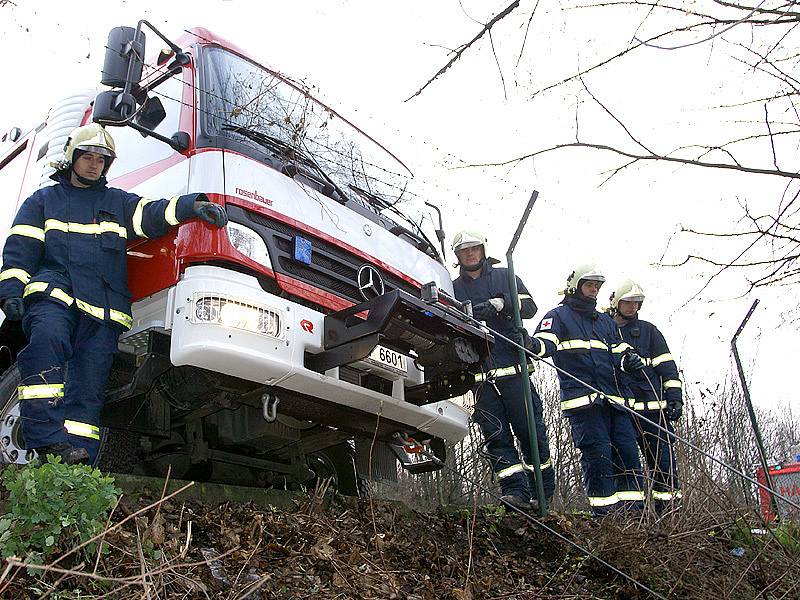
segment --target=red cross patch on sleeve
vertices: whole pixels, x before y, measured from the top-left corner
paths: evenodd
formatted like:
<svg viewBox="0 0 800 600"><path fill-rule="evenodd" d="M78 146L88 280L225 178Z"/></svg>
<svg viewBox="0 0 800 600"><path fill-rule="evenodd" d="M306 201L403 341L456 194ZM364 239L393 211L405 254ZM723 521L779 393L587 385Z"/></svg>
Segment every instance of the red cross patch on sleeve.
<svg viewBox="0 0 800 600"><path fill-rule="evenodd" d="M547 330L551 329L553 322L552 318L547 318L542 320L540 326L540 330Z"/></svg>

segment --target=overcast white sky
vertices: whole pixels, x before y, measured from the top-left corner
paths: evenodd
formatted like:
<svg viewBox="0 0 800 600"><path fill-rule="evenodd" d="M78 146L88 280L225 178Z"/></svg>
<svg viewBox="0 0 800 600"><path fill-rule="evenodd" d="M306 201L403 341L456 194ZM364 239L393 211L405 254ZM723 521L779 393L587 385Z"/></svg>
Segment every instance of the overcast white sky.
<svg viewBox="0 0 800 600"><path fill-rule="evenodd" d="M416 190L443 207L448 236L466 226L486 229L494 253L502 257L532 188L540 190L540 198L516 255L516 267L543 312L554 306L568 273L577 264L594 259L608 271L610 289L623 277L638 279L649 293L642 315L662 328L690 384L700 382L713 390L730 368L730 339L754 297L738 297L747 288L740 275L728 275L692 301L708 272L697 267L655 268L680 224L708 230L729 229L740 215L738 200L769 211L777 202L786 183L772 178L657 165L631 167L601 187L604 171L619 164L616 158L573 149L504 168L456 168L465 164L502 161L551 144L574 140L577 120L582 141L613 142L621 140L619 128L574 87L531 98L536 87L557 80L629 40L641 20L632 15L538 7L518 66L524 28L535 2L523 0L519 9L492 33L505 82L505 94L491 47L486 40L473 47L438 81L413 101L403 102L447 60L446 50L470 39L480 28L470 17L484 21L506 6L508 1L458 0L387 2L373 0L263 1L127 2L16 0L0 9L0 71L4 92L0 97L0 132L17 125L26 130L43 119L51 102L71 89L97 83L108 29L146 18L172 38L192 26L204 26L231 40L263 62L320 90L320 96L400 155L416 174ZM640 137L660 152L690 143L722 141L757 116L724 113L725 131L710 127L721 115L709 107L736 99L759 84L757 76L739 77L723 50L700 46L672 53L649 49L584 79L588 87ZM759 292L762 303L739 344L752 373L752 395L758 405L773 406L800 401L800 386L788 383L784 374L798 364L797 327L786 314L798 306L797 293L784 289ZM681 259L688 252L732 256L733 248L682 236L673 237L667 257Z"/></svg>

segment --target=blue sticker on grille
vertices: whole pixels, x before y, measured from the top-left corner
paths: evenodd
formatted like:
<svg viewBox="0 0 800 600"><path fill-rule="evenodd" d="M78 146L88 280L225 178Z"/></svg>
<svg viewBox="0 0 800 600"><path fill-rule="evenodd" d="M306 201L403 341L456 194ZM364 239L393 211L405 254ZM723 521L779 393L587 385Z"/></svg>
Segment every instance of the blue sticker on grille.
<svg viewBox="0 0 800 600"><path fill-rule="evenodd" d="M312 246L311 241L300 236L294 236L293 241L293 258L296 260L305 264L312 264Z"/></svg>

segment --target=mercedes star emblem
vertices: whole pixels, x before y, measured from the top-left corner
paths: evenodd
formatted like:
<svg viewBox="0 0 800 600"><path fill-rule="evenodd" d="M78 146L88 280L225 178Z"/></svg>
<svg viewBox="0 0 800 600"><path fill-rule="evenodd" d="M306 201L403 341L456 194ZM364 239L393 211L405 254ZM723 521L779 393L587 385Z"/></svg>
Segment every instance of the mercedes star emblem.
<svg viewBox="0 0 800 600"><path fill-rule="evenodd" d="M359 291L364 300L370 300L384 294L385 288L383 279L380 273L377 269L370 265L365 264L360 267L357 274L357 282Z"/></svg>

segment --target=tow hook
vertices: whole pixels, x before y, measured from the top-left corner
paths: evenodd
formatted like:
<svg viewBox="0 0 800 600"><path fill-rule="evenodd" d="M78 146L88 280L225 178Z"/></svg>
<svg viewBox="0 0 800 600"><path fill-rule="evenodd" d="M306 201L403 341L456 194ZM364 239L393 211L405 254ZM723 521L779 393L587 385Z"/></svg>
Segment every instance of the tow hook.
<svg viewBox="0 0 800 600"><path fill-rule="evenodd" d="M442 441L434 439L421 443L404 432L395 432L392 440L389 444L389 448L404 469L413 474L417 474L441 469L446 455ZM441 447L436 448L437 444Z"/></svg>
<svg viewBox="0 0 800 600"><path fill-rule="evenodd" d="M277 415L277 408L280 401L278 397L271 393L267 392L261 396L263 417L265 421L271 423L276 421Z"/></svg>
<svg viewBox="0 0 800 600"><path fill-rule="evenodd" d="M395 437L407 453L412 454L419 454L425 450L424 446L416 441L415 439L402 432L396 432Z"/></svg>

